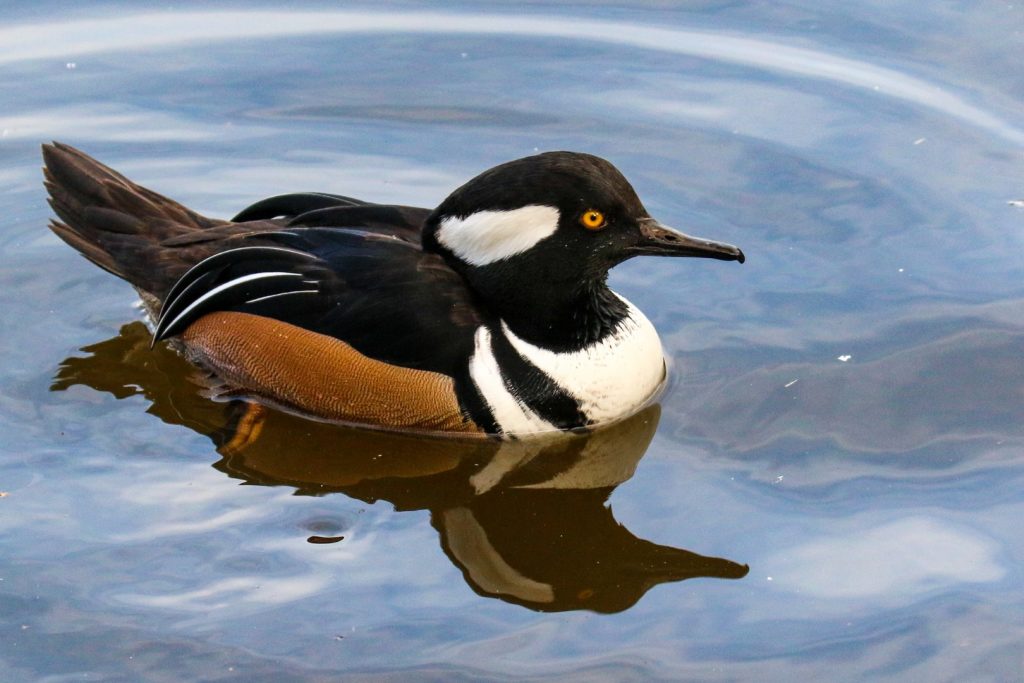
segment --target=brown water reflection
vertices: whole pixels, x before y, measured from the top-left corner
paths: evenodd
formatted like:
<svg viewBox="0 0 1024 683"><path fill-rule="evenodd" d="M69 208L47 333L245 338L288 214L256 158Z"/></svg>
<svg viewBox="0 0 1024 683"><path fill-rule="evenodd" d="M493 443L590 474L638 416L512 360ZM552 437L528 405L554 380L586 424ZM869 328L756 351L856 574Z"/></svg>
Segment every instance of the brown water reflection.
<svg viewBox="0 0 1024 683"><path fill-rule="evenodd" d="M213 467L250 484L294 487L300 495L338 493L369 502L386 500L398 510L429 510L444 551L477 593L541 611L589 610L615 613L629 608L656 584L700 577L743 578L748 566L639 539L616 521L607 501L613 489L631 477L656 431L661 407L654 405L627 420L591 433L512 441L480 440L465 441L385 433L314 421L239 400L211 401L207 381L193 366L165 346L149 350L150 333L141 322L125 325L118 336L82 349L90 355L65 359L56 375L52 390L83 384L122 398L142 393L151 403L147 411L168 423L183 425L212 439L222 457Z"/></svg>

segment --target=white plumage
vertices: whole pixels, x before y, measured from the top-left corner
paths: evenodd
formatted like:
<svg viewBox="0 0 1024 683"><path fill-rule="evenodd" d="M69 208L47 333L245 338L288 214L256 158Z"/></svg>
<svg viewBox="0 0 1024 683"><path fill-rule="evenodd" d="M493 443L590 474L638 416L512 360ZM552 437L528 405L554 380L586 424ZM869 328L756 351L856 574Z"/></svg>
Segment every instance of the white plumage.
<svg viewBox="0 0 1024 683"><path fill-rule="evenodd" d="M437 234L438 241L464 262L477 266L483 266L524 252L555 233L559 224L560 214L557 208L541 205L529 205L514 210L504 211L478 211L464 217L446 217L441 221Z"/></svg>

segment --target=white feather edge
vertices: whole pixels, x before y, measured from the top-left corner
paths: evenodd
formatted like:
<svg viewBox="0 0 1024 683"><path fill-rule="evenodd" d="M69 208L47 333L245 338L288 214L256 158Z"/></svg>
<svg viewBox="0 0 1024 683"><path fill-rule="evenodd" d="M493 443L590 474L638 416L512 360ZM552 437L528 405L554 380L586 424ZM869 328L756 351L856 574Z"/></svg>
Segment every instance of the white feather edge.
<svg viewBox="0 0 1024 683"><path fill-rule="evenodd" d="M181 320L197 307L212 297L232 287L238 286L247 282L272 277L296 277L301 278L304 276L294 273L273 271L275 272L255 273L243 276L222 284L208 291L194 301L179 314L167 325L158 325L158 328L164 330L171 329Z"/></svg>
<svg viewBox="0 0 1024 683"><path fill-rule="evenodd" d="M174 284L165 298L165 306L170 307L176 298L188 288L178 291L181 284L191 278L194 273L208 267L211 261L217 261L224 260L231 255L236 255L242 252L257 251L268 252L279 252L302 257L311 260L316 260L315 256L298 250L282 247L262 245L258 246L238 247L215 253L203 259L187 270ZM294 235L294 233L282 231L276 231L277 234L285 234Z"/></svg>

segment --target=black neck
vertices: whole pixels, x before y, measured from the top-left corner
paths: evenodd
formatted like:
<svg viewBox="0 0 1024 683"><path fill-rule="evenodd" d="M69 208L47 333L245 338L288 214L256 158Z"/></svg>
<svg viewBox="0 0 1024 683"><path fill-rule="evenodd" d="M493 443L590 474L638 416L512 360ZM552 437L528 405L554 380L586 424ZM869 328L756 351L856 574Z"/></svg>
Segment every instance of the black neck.
<svg viewBox="0 0 1024 683"><path fill-rule="evenodd" d="M629 313L626 304L609 289L602 279L582 285L571 291L559 290L548 287L536 288L529 283L520 282L520 286L498 285L494 289L501 291L487 292L486 298L490 309L502 319L516 336L536 346L558 352L575 351L597 342L614 333Z"/></svg>
<svg viewBox="0 0 1024 683"><path fill-rule="evenodd" d="M436 239L437 215L436 211L427 221L423 233L423 247L425 251L441 254L452 268L462 276L476 295L481 306L504 321L516 336L536 346L557 352L576 351L615 333L628 314L628 306L606 286L608 263L591 268L584 262L558 262L556 252L548 259L514 257L475 267L462 262L449 250L441 246Z"/></svg>

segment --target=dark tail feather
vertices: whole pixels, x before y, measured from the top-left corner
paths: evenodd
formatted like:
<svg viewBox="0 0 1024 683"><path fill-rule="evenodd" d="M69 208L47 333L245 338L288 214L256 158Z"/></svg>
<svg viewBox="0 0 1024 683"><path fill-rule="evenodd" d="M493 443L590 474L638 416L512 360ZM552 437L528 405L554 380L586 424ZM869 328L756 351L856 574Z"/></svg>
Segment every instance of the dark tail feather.
<svg viewBox="0 0 1024 683"><path fill-rule="evenodd" d="M50 204L60 220L52 222L50 227L60 238L102 268L126 280L142 291L160 298L189 265L168 257L164 241L222 225L227 222L203 217L172 200L135 184L120 174L72 147L56 142L43 146L45 184L50 195Z"/></svg>

